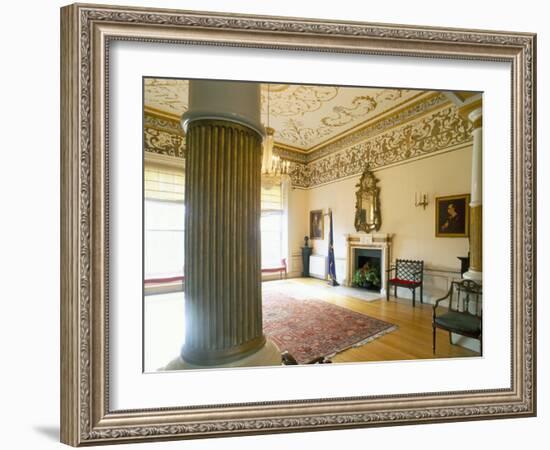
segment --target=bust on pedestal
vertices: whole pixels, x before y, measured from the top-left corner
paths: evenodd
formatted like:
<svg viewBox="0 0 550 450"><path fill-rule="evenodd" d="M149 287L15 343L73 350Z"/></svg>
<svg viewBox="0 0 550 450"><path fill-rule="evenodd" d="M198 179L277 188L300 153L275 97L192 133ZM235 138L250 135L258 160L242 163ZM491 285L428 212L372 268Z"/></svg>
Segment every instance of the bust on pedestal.
<svg viewBox="0 0 550 450"><path fill-rule="evenodd" d="M461 274L461 278L463 278L465 272L467 272L469 267L470 261L470 256L468 252L468 256L464 257L459 256L459 257L456 258L459 259L461 264L461 271L460 269Z"/></svg>

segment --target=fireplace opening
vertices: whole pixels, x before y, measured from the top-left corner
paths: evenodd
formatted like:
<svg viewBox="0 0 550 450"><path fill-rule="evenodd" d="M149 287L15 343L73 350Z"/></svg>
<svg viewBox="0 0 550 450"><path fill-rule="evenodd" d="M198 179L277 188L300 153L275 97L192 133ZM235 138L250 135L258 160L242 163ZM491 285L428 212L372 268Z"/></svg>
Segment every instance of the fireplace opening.
<svg viewBox="0 0 550 450"><path fill-rule="evenodd" d="M354 254L354 266L352 284L353 286L363 288L371 291L380 292L382 285L381 258L381 250L375 249L355 249Z"/></svg>

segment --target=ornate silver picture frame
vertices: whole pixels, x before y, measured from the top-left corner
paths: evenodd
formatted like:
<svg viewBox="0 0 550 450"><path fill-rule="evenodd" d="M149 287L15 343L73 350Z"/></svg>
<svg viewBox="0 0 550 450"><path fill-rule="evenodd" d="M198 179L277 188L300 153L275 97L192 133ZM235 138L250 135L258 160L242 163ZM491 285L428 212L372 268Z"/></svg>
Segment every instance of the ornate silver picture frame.
<svg viewBox="0 0 550 450"><path fill-rule="evenodd" d="M170 439L184 439L264 433L308 431L346 428L534 416L536 412L536 350L535 346L536 278L535 94L536 80L536 38L535 34L331 21L76 4L61 9L61 390L61 441L74 446ZM182 405L157 408L113 409L112 404L110 334L115 326L110 309L109 292L117 274L110 271L109 263L113 251L109 236L110 217L109 188L111 183L109 141L111 132L109 118L111 46L120 40L164 45L201 45L295 52L298 58L302 52L420 58L424 59L505 62L511 66L511 167L510 239L512 248L510 274L510 386L484 389L395 393L391 395L360 395L344 397L243 401L228 404Z"/></svg>

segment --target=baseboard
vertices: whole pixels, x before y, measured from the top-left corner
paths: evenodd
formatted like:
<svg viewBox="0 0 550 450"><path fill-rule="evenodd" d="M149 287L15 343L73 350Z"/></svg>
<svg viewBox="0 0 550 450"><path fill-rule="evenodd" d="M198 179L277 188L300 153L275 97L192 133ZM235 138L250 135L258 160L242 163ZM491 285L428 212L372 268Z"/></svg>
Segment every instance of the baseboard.
<svg viewBox="0 0 550 450"><path fill-rule="evenodd" d="M481 348L481 344L479 340L464 336L458 334L452 333L452 341L454 345L457 345L470 350L480 353Z"/></svg>

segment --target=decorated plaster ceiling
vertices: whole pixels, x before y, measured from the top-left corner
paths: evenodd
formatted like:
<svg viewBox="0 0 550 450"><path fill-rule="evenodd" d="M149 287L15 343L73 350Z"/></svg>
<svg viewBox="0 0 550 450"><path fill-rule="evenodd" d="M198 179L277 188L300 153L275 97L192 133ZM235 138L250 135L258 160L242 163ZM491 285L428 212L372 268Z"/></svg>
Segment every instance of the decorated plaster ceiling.
<svg viewBox="0 0 550 450"><path fill-rule="evenodd" d="M421 96L426 95L428 91L382 88L365 88L310 85L262 84L262 122L275 130L275 140L277 144L305 152L311 152L352 131L361 128L376 119L399 108ZM144 84L144 102L146 108L175 117L180 117L188 108L188 80L156 79L148 78Z"/></svg>
<svg viewBox="0 0 550 450"><path fill-rule="evenodd" d="M144 106L153 108L171 115L175 115L179 116L188 110L188 89L189 85L188 80L170 79L166 79L144 78Z"/></svg>

